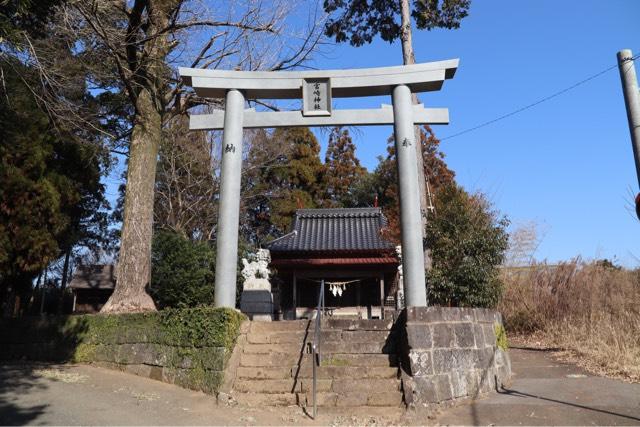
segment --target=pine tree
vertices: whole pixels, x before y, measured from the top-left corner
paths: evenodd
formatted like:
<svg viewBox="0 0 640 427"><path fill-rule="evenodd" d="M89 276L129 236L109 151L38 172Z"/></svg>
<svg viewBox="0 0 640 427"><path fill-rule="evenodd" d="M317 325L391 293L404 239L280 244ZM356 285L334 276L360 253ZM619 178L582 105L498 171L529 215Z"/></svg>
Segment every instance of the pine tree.
<svg viewBox="0 0 640 427"><path fill-rule="evenodd" d="M355 187L367 172L365 168L361 166L359 161L355 154L356 147L354 145L347 129L337 127L332 129L329 139L327 150L325 156L325 172L323 176L324 185L326 188L326 197L322 205L333 207L357 207L357 199L355 193Z"/></svg>

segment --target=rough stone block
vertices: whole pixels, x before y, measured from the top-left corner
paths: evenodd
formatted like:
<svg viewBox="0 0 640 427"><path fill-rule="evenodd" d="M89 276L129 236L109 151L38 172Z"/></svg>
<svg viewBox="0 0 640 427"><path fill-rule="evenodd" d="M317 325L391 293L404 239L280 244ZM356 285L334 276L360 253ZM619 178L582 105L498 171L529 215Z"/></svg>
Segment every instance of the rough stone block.
<svg viewBox="0 0 640 427"><path fill-rule="evenodd" d="M476 342L476 347L481 349L485 347L485 343L484 336L481 325L477 324L473 324L473 331Z"/></svg>
<svg viewBox="0 0 640 427"><path fill-rule="evenodd" d="M475 370L457 370L450 373L452 393L455 398L477 395L479 384L479 380Z"/></svg>
<svg viewBox="0 0 640 427"><path fill-rule="evenodd" d="M122 367L124 371L131 374L148 378L151 378L151 374L152 366L141 364L132 364L128 365L123 365Z"/></svg>
<svg viewBox="0 0 640 427"><path fill-rule="evenodd" d="M425 376L433 374L433 366L431 354L431 351L419 350L411 350L409 354L409 358L411 375L416 376Z"/></svg>
<svg viewBox="0 0 640 427"><path fill-rule="evenodd" d="M447 373L453 370L468 369L474 369L478 355L478 350L472 349L436 349L432 352L434 373L438 374Z"/></svg>
<svg viewBox="0 0 640 427"><path fill-rule="evenodd" d="M442 321L442 317L440 311L440 307L408 307L406 310L406 319L407 323L412 322L433 322Z"/></svg>
<svg viewBox="0 0 640 427"><path fill-rule="evenodd" d="M476 322L487 323L493 323L494 319L494 310L487 309L483 308L475 308L474 311L475 318Z"/></svg>
<svg viewBox="0 0 640 427"><path fill-rule="evenodd" d="M472 348L476 346L474 334L474 329L472 323L462 323L453 325L454 332L455 338L455 346L461 348Z"/></svg>
<svg viewBox="0 0 640 427"><path fill-rule="evenodd" d="M450 376L445 374L443 375L437 375L433 377L434 383L435 383L436 393L439 403L453 398L453 394L451 386Z"/></svg>
<svg viewBox="0 0 640 427"><path fill-rule="evenodd" d="M485 347L485 348L477 350L476 355L476 359L474 365L475 368L483 369L487 369L495 364L495 353L494 348L490 347Z"/></svg>
<svg viewBox="0 0 640 427"><path fill-rule="evenodd" d="M496 337L495 333L494 324L492 323L490 324L483 324L482 326L485 344L485 345L490 346L496 346Z"/></svg>
<svg viewBox="0 0 640 427"><path fill-rule="evenodd" d="M408 322L406 325L406 331L408 344L411 349L431 349L433 346L433 340L431 328L425 323L421 322L420 323L414 322Z"/></svg>
<svg viewBox="0 0 640 427"><path fill-rule="evenodd" d="M454 333L451 325L446 323L437 323L432 325L432 329L433 345L434 348L448 348L453 347L454 343Z"/></svg>
<svg viewBox="0 0 640 427"><path fill-rule="evenodd" d="M439 398L437 393L436 384L432 376L427 377L413 377L412 399L415 404L426 403L435 403L439 402Z"/></svg>
<svg viewBox="0 0 640 427"><path fill-rule="evenodd" d="M478 371L479 381L479 386L480 392L484 393L495 390L496 375L497 375L496 369L492 366L486 369L482 369Z"/></svg>
<svg viewBox="0 0 640 427"><path fill-rule="evenodd" d="M453 368L453 349L435 349L432 354L433 367L434 373L438 374L443 373L450 372Z"/></svg>

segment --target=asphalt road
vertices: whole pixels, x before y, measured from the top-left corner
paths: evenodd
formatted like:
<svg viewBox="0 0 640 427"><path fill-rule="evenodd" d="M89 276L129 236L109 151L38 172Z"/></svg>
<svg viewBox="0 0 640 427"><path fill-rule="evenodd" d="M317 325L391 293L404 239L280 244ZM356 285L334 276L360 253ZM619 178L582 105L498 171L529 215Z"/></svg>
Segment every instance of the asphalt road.
<svg viewBox="0 0 640 427"><path fill-rule="evenodd" d="M631 384L616 380L594 376L571 364L558 362L547 351L510 349L513 376L511 385L482 399L444 411L437 419L438 423L448 425L640 425L640 384Z"/></svg>
<svg viewBox="0 0 640 427"><path fill-rule="evenodd" d="M620 381L592 376L573 365L557 362L546 352L512 349L510 353L515 374L512 384L506 389L469 403L443 411L435 418L428 418L423 414L385 408L371 408L341 411L321 409L319 419L313 422L300 408L258 408L218 406L214 397L163 383L110 370L84 365L44 365L22 364L0 366L0 425L248 425L385 425L389 424L516 425L640 425L640 384L628 384Z"/></svg>

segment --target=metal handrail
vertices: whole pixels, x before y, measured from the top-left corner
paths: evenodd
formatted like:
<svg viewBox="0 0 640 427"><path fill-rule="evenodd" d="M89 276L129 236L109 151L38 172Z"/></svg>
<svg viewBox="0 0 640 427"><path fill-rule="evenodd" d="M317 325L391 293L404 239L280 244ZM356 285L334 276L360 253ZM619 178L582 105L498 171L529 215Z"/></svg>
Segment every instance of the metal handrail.
<svg viewBox="0 0 640 427"><path fill-rule="evenodd" d="M312 371L313 379L312 384L313 406L313 418L315 419L317 415L317 368L320 364L320 348L321 322L325 304L324 297L324 288L325 282L323 278L320 283L320 287L315 323L315 328L312 346Z"/></svg>

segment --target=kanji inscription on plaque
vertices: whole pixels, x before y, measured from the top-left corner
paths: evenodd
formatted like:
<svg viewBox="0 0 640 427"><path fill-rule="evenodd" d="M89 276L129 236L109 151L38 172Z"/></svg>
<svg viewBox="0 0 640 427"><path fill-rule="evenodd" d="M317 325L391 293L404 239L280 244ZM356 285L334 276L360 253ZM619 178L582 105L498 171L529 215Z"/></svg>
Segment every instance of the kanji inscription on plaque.
<svg viewBox="0 0 640 427"><path fill-rule="evenodd" d="M329 78L308 78L303 80L303 115L308 116L331 116L331 87Z"/></svg>

